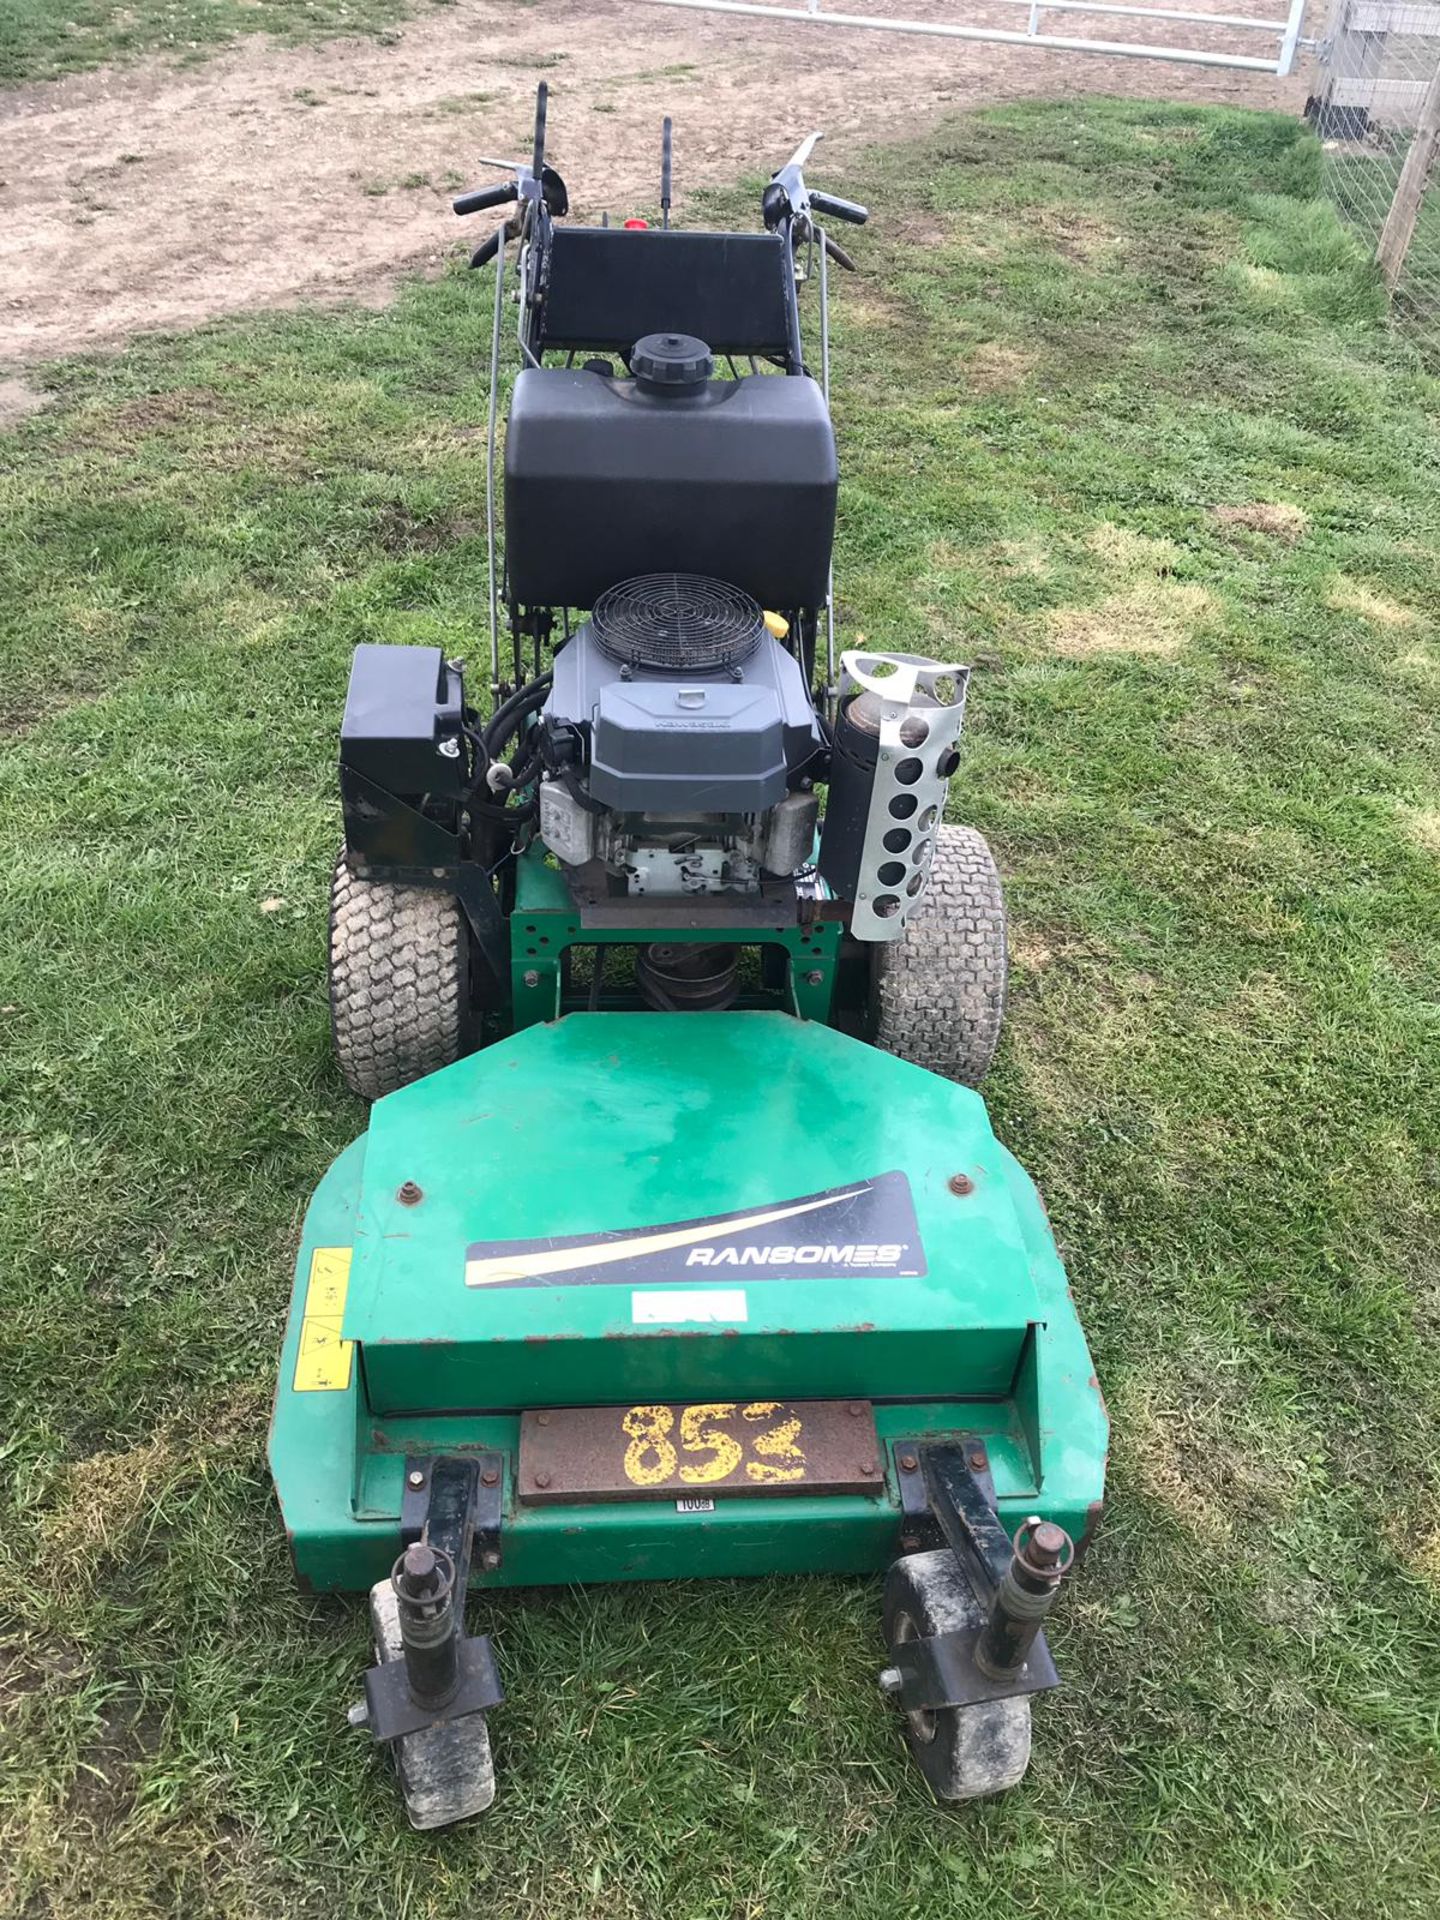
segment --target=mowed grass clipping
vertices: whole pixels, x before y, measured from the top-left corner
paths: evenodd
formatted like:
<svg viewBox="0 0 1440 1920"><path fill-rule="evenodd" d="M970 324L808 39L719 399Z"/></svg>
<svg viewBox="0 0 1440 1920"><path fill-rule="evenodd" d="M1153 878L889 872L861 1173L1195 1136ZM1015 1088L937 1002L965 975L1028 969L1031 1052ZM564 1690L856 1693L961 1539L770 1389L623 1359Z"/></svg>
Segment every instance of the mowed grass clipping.
<svg viewBox="0 0 1440 1920"><path fill-rule="evenodd" d="M1436 1745L1440 1419L1435 1238L1440 1109L1440 390L1391 335L1365 262L1312 195L1317 149L1285 120L1227 112L1083 102L969 118L825 183L871 203L861 277L836 283L835 397L845 472L838 567L842 637L974 660L968 746L951 809L990 835L1009 878L1015 959L1010 1025L990 1095L997 1125L1045 1190L1115 1420L1110 1517L1053 1633L1066 1688L1038 1704L1032 1773L1003 1801L943 1812L930 1803L879 1692L878 1584L788 1581L540 1593L478 1602L512 1696L493 1721L501 1794L484 1821L438 1837L409 1832L380 1758L342 1719L368 1654L363 1602L298 1596L262 1462L265 1424L299 1215L327 1160L365 1124L331 1062L324 985L324 889L340 822L332 772L349 655L357 640L420 641L483 660L482 455L489 283L455 272L376 313L270 317L51 371L55 403L6 442L0 688L11 733L0 769L0 1004L5 1044L3 1689L0 1878L9 1912L132 1920L159 1914L765 1920L1017 1915L1162 1920L1433 1916L1440 1904Z"/></svg>

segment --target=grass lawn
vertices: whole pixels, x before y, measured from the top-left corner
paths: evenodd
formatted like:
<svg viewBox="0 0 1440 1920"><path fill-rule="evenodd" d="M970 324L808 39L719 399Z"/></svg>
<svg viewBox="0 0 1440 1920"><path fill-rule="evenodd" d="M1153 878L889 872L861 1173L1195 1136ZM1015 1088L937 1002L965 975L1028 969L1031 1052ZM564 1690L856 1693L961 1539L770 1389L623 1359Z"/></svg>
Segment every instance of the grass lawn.
<svg viewBox="0 0 1440 1920"><path fill-rule="evenodd" d="M553 1593L487 1602L512 1700L494 1720L502 1792L484 1822L435 1838L408 1832L382 1765L342 1719L367 1653L363 1604L297 1596L262 1464L265 1423L299 1212L328 1159L364 1125L331 1064L323 974L324 892L339 820L332 765L350 648L359 640L432 641L479 659L484 582L480 455L489 287L454 272L380 312L269 317L50 370L56 401L4 443L0 623L0 979L6 1178L0 1185L0 1378L5 1380L0 1908L27 1916L260 1915L766 1920L1017 1915L1178 1920L1433 1916L1440 1906L1436 1720L1440 1691L1440 1375L1435 1244L1440 1143L1440 387L1389 332L1362 256L1312 195L1318 150L1288 122L1233 112L1081 102L971 117L826 183L872 203L862 278L837 286L837 403L845 476L838 572L845 634L975 659L969 747L951 809L990 834L1009 878L1016 949L1011 1024L990 1092L997 1125L1045 1190L1115 1420L1112 1512L1053 1636L1068 1687L1040 1704L1030 1779L1002 1802L942 1813L929 1802L879 1694L878 1586L825 1580Z"/></svg>
<svg viewBox="0 0 1440 1920"><path fill-rule="evenodd" d="M150 53L171 54L188 61L247 32L267 32L286 42L379 32L414 10L403 0L131 0L127 6L112 0L0 0L0 87L53 78ZM453 4L453 0L428 0L428 4Z"/></svg>

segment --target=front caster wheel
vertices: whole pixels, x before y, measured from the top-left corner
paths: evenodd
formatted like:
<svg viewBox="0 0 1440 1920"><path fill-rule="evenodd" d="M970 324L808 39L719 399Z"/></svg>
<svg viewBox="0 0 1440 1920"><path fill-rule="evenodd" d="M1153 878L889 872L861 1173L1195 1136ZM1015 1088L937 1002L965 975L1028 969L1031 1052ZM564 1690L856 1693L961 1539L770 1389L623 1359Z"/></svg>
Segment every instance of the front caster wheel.
<svg viewBox="0 0 1440 1920"><path fill-rule="evenodd" d="M996 1794L1018 1783L1028 1767L1031 1741L1030 1701L1024 1697L905 1713L907 1744L937 1799L961 1802ZM884 1584L883 1610L886 1641L892 1652L910 1641L982 1625L985 1615L951 1551L947 1548L905 1556L891 1565Z"/></svg>
<svg viewBox="0 0 1440 1920"><path fill-rule="evenodd" d="M489 1808L497 1789L485 1714L474 1713L406 1734L391 1743L400 1789L411 1825L426 1831L449 1825ZM391 1581L377 1583L370 1593L370 1616L378 1663L404 1659L398 1601Z"/></svg>

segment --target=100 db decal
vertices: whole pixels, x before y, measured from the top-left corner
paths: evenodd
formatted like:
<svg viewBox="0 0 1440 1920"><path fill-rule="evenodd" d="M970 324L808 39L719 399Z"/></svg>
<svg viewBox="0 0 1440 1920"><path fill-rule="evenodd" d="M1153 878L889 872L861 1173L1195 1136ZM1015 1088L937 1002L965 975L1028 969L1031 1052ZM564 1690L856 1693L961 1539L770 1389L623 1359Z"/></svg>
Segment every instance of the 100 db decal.
<svg viewBox="0 0 1440 1920"><path fill-rule="evenodd" d="M807 1462L800 1444L803 1423L783 1402L766 1400L747 1403L701 1403L680 1408L677 1433L676 1410L663 1404L639 1404L626 1410L620 1423L629 1440L623 1459L624 1474L634 1486L649 1488L678 1482L694 1486L709 1486L732 1478L743 1465L745 1479L755 1485L776 1485L804 1480ZM726 1423L739 1421L738 1431L731 1431Z"/></svg>

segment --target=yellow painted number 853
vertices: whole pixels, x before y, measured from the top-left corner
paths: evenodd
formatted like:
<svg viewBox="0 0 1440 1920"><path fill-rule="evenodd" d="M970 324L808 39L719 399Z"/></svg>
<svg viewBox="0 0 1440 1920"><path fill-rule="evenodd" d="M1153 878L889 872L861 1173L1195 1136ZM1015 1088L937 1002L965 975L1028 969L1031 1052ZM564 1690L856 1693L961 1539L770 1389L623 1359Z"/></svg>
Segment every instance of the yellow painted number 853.
<svg viewBox="0 0 1440 1920"><path fill-rule="evenodd" d="M753 1484L775 1485L803 1480L807 1462L800 1444L802 1421L776 1400L747 1403L697 1403L679 1409L679 1452L671 1437L675 1427L675 1410L664 1404L633 1405L623 1415L622 1426L630 1442L623 1457L626 1476L637 1487L658 1487L678 1480L688 1486L714 1485L732 1478L743 1463L746 1478ZM747 1426L762 1428L739 1439L725 1428L737 1415ZM710 1457L681 1462L680 1452Z"/></svg>

